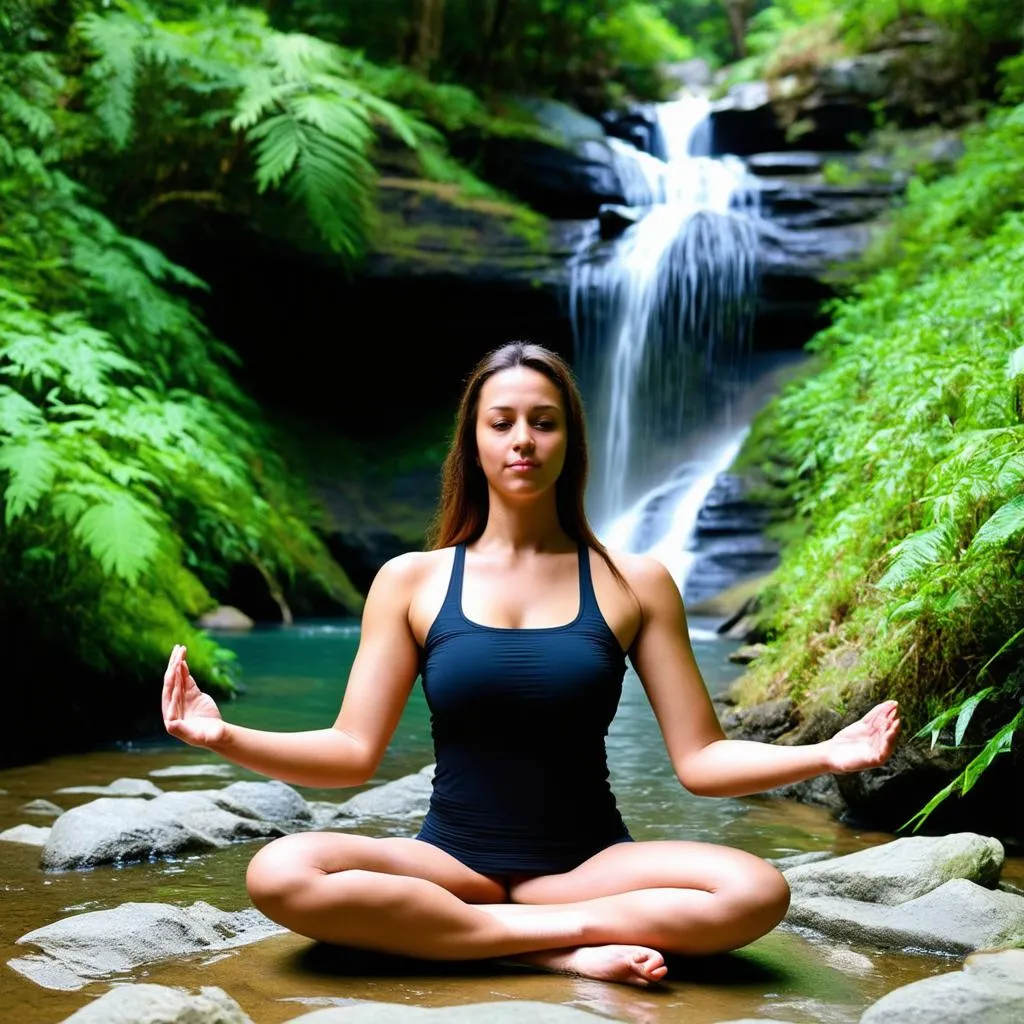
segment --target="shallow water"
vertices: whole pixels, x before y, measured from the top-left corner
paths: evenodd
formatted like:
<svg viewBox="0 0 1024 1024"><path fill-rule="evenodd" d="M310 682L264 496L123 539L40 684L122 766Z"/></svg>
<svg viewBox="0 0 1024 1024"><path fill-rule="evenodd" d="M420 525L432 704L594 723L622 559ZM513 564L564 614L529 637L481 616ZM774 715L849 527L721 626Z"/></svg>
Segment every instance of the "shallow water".
<svg viewBox="0 0 1024 1024"><path fill-rule="evenodd" d="M232 951L142 967L127 978L187 986L220 985L242 1004L256 1024L275 1024L322 1005L356 998L434 1006L502 999L534 999L569 1004L638 1024L685 1020L699 1024L752 1015L838 1024L857 1021L865 1006L898 985L958 966L953 960L848 948L783 927L736 955L673 964L672 983L659 992L645 992L590 981L477 966L355 962L291 934ZM187 905L200 899L229 911L248 905L243 882L245 865L260 844L248 841L214 853L90 871L41 872L38 848L0 842L0 1021L53 1024L109 987L105 981L68 994L40 988L6 966L8 960L28 950L14 941L31 930L77 912L110 908L128 901L158 901ZM845 853L891 839L891 835L847 829L821 810L781 801L696 798L684 792L674 778L655 721L636 677L628 672L621 705L607 742L612 781L628 824L636 839L686 838L736 846L767 857L817 850ZM333 720L359 636L355 624L313 623L223 638L237 652L246 677L247 694L224 708L225 718L244 725L289 730L323 727ZM42 796L67 809L94 797L54 793L60 786L107 783L122 776L141 778L160 766L217 762L215 756L171 741L162 745L131 745L0 771L0 831L18 823L50 824L19 809L28 801ZM431 760L429 720L421 690L417 686L375 782L388 781L418 769ZM715 637L708 622L690 622L698 662L712 692L723 689L740 671L725 660L731 645ZM222 785L230 779L155 779L165 789L196 789ZM302 790L309 799L342 800L353 791ZM1003 876L1024 882L1024 862L1010 861ZM257 777L238 768L233 778Z"/></svg>

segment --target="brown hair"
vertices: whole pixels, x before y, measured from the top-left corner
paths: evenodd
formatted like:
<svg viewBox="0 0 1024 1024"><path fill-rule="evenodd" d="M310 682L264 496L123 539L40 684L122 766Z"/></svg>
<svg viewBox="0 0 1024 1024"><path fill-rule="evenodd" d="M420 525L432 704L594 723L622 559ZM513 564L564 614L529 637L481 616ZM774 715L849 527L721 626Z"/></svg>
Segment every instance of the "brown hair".
<svg viewBox="0 0 1024 1024"><path fill-rule="evenodd" d="M560 525L572 539L597 551L620 582L626 582L591 528L584 511L584 495L588 472L588 453L582 401L571 368L559 355L539 345L518 341L493 349L479 361L467 380L459 406L452 441L442 468L442 491L439 507L430 531L429 548L434 549L472 541L482 534L487 520L489 504L486 477L478 464L475 435L479 396L486 381L500 371L523 366L541 373L556 386L564 402L568 436L565 463L556 484L556 504Z"/></svg>

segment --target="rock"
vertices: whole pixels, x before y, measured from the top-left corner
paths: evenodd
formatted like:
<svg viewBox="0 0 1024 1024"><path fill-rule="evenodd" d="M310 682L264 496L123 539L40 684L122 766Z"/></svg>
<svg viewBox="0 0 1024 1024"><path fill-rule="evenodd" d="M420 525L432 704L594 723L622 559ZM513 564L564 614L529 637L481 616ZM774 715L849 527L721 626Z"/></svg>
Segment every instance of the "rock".
<svg viewBox="0 0 1024 1024"><path fill-rule="evenodd" d="M581 1009L553 1003L524 1000L502 1000L504 1001L429 1008L379 1002L369 1002L358 1005L320 1009L293 1019L287 1024L405 1024L412 1021L442 1024L601 1024L609 1019Z"/></svg>
<svg viewBox="0 0 1024 1024"><path fill-rule="evenodd" d="M103 796L144 797L155 797L165 792L147 779L120 778L105 786L86 785L80 786L65 787L54 791L61 794L93 794Z"/></svg>
<svg viewBox="0 0 1024 1024"><path fill-rule="evenodd" d="M171 766L153 770L148 773L151 777L170 778L183 778L209 776L226 777L232 777L236 771L233 766L226 764L200 764L196 765L185 765Z"/></svg>
<svg viewBox="0 0 1024 1024"><path fill-rule="evenodd" d="M744 614L726 626L720 627L719 633L724 639L737 641L745 643L758 642L764 634L758 623L758 618L751 614Z"/></svg>
<svg viewBox="0 0 1024 1024"><path fill-rule="evenodd" d="M874 221L887 213L903 190L902 182L847 185L819 183L796 183L791 181L764 178L761 182L758 195L762 213L778 230L803 231L859 224Z"/></svg>
<svg viewBox="0 0 1024 1024"><path fill-rule="evenodd" d="M793 854L775 858L767 858L769 862L781 871L806 864L816 863L835 858L833 853L826 851L815 851L803 853Z"/></svg>
<svg viewBox="0 0 1024 1024"><path fill-rule="evenodd" d="M47 842L52 828L36 826L29 824L22 824L7 829L0 833L0 841L17 843L34 846L44 847Z"/></svg>
<svg viewBox="0 0 1024 1024"><path fill-rule="evenodd" d="M200 900L188 908L155 903L126 903L114 909L78 914L30 932L17 940L18 945L37 945L42 951L8 961L8 966L46 988L68 990L80 988L90 980L133 969L142 964L193 953L228 949L254 942L284 931L253 908L227 913Z"/></svg>
<svg viewBox="0 0 1024 1024"><path fill-rule="evenodd" d="M463 134L463 139L452 139L454 156L474 159L487 182L498 185L547 216L567 219L596 217L602 203L623 204L625 197L614 155L603 126L564 103L550 99L523 97L516 101L529 112L551 140Z"/></svg>
<svg viewBox="0 0 1024 1024"><path fill-rule="evenodd" d="M754 153L745 159L748 171L759 176L779 176L816 174L820 172L830 154L806 151L791 151L787 152L772 152Z"/></svg>
<svg viewBox="0 0 1024 1024"><path fill-rule="evenodd" d="M207 796L221 807L233 812L276 823L307 822L312 819L312 813L306 801L296 790L284 783L276 780L267 782L241 781L232 784L221 790L203 791L203 795Z"/></svg>
<svg viewBox="0 0 1024 1024"><path fill-rule="evenodd" d="M598 215L601 239L607 240L619 237L643 218L647 211L642 209L619 205L607 204L600 207Z"/></svg>
<svg viewBox="0 0 1024 1024"><path fill-rule="evenodd" d="M812 928L828 936L855 943L868 943L886 949L908 949L953 954L962 954L985 948L1024 945L1024 897L985 888L965 879L958 878L947 882L930 892L894 906L870 903L830 896L794 898L786 918L788 923Z"/></svg>
<svg viewBox="0 0 1024 1024"><path fill-rule="evenodd" d="M117 985L102 996L65 1019L61 1024L254 1024L235 1001L220 988L205 985L196 994L162 985L148 984Z"/></svg>
<svg viewBox="0 0 1024 1024"><path fill-rule="evenodd" d="M61 870L91 867L108 863L122 863L148 858L173 855L188 851L215 849L240 839L282 835L282 829L273 823L233 813L214 802L207 793L165 793L152 801L129 798L102 798L68 811L55 821L40 861L44 868Z"/></svg>
<svg viewBox="0 0 1024 1024"><path fill-rule="evenodd" d="M21 811L25 813L52 817L56 817L64 813L64 809L52 802L44 799L36 799L22 806Z"/></svg>
<svg viewBox="0 0 1024 1024"><path fill-rule="evenodd" d="M336 817L341 820L370 817L391 818L409 818L425 815L432 790L432 779L435 765L425 766L421 771L364 791L336 807Z"/></svg>
<svg viewBox="0 0 1024 1024"><path fill-rule="evenodd" d="M750 479L735 473L724 472L717 475L700 508L694 530L695 534L699 537L745 534L760 534L769 523L771 511L765 504L750 498L752 484Z"/></svg>
<svg viewBox="0 0 1024 1024"><path fill-rule="evenodd" d="M734 663L744 665L749 664L766 654L769 648L765 643L755 643L743 646L733 651L728 654L728 660Z"/></svg>
<svg viewBox="0 0 1024 1024"><path fill-rule="evenodd" d="M740 582L702 600L688 605L686 610L688 615L718 618L723 620L717 631L722 633L741 617L755 610L757 596L767 583L768 575Z"/></svg>
<svg viewBox="0 0 1024 1024"><path fill-rule="evenodd" d="M785 872L794 900L823 896L838 896L854 900L891 905L896 905L925 894L953 879L966 879L983 886L993 886L998 879L1004 860L1004 850L998 840L970 833L961 833L942 837L907 837L817 864L796 866Z"/></svg>
<svg viewBox="0 0 1024 1024"><path fill-rule="evenodd" d="M780 698L744 708L737 708L724 716L722 722L723 727L730 736L741 734L742 738L764 742L771 742L791 730L795 721L796 706L790 698Z"/></svg>
<svg viewBox="0 0 1024 1024"><path fill-rule="evenodd" d="M1009 949L993 952L977 953L968 957L962 970L924 979L894 990L868 1008L861 1018L861 1024L933 1024L939 1020L944 1024L1006 1024L1010 1021L1024 1019L1024 949Z"/></svg>
<svg viewBox="0 0 1024 1024"><path fill-rule="evenodd" d="M208 629L236 631L244 631L252 629L255 624L254 620L239 609L232 606L220 606L201 615L197 621L199 628Z"/></svg>

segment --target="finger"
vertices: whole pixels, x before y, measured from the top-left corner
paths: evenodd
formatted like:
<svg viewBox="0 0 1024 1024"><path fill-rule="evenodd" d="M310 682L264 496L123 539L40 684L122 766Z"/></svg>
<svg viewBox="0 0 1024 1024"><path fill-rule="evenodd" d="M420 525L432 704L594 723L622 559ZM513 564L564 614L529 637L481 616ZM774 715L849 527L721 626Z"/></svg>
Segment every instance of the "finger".
<svg viewBox="0 0 1024 1024"><path fill-rule="evenodd" d="M179 646L175 645L170 655L163 679L163 684L161 698L161 707L163 717L166 723L170 713L174 684L174 679L175 661Z"/></svg>

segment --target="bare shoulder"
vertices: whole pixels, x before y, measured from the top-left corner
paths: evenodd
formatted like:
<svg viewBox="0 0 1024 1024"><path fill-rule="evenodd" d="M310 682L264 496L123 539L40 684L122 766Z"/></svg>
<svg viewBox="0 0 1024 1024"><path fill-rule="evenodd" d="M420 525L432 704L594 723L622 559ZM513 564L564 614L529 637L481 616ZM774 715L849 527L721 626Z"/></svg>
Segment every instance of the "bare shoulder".
<svg viewBox="0 0 1024 1024"><path fill-rule="evenodd" d="M665 565L653 556L613 551L609 551L610 558L625 580L642 608L646 610L677 605L680 599L678 587Z"/></svg>
<svg viewBox="0 0 1024 1024"><path fill-rule="evenodd" d="M401 594L411 599L425 583L451 561L451 549L439 549L435 550L407 552L392 558L383 564L373 580L372 589L395 595Z"/></svg>

